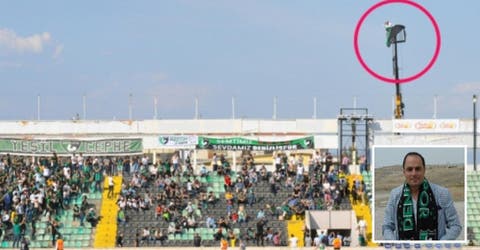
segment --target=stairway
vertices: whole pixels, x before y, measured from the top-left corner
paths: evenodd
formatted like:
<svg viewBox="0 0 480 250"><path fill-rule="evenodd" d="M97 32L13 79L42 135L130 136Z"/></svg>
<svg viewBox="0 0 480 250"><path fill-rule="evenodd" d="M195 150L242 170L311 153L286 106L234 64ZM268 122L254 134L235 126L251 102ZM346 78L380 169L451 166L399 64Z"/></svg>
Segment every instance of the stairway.
<svg viewBox="0 0 480 250"><path fill-rule="evenodd" d="M96 248L115 247L115 243L117 232L117 219L118 207L116 203L121 186L122 180L122 176L114 176L114 198L108 198L108 178L105 178L104 184L104 188L102 196L102 200L100 214L102 218L99 222L96 228L94 246Z"/></svg>
<svg viewBox="0 0 480 250"><path fill-rule="evenodd" d="M351 194L350 197L351 203L357 219L362 218L366 221L367 226L366 231L366 236L367 246L374 247L378 245L372 241L372 237L373 223L370 207L366 204L362 204L362 202L354 202ZM354 175L356 174L348 176L348 179L350 191L352 191L355 180L357 177L361 182L363 179L367 187L365 192L371 189L371 181L367 179L365 181L364 176L360 175ZM364 198L367 202L369 201L368 197Z"/></svg>
<svg viewBox="0 0 480 250"><path fill-rule="evenodd" d="M305 222L303 218L298 218L294 215L288 222L288 238L290 238L292 234L298 239L298 247L303 247L304 245L304 234Z"/></svg>

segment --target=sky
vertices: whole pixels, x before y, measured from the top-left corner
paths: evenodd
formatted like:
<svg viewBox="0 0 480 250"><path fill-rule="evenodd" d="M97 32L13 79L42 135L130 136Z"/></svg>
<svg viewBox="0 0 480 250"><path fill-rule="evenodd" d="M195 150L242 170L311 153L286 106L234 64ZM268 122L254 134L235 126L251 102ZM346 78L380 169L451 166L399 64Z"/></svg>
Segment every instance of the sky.
<svg viewBox="0 0 480 250"><path fill-rule="evenodd" d="M375 168L379 168L388 166L401 165L404 157L407 153L412 152L418 152L424 157L426 165L449 164L465 164L465 153L466 148L462 147L455 147L447 146L443 147L421 146L376 146L373 150L374 155L373 157Z"/></svg>
<svg viewBox="0 0 480 250"><path fill-rule="evenodd" d="M158 119L192 119L195 115L195 99L198 99L198 117L208 119L228 119L233 117L248 119L272 119L274 98L277 104L276 119L308 119L314 117L314 98L316 98L316 118L335 119L341 108L366 108L376 119L391 119L393 114L392 99L395 92L394 85L377 80L363 68L356 57L353 44L354 30L361 16L378 1L320 1L316 0L294 1L279 0L211 1L190 0L166 1L5 1L0 4L0 120L67 120L78 114L82 118L96 120L129 119L131 106L132 119L141 120L155 118L155 100ZM432 68L419 79L400 85L405 105L405 118L472 118L472 94L480 94L480 77L478 73L478 60L480 52L476 44L480 39L474 25L480 22L480 2L471 0L458 4L444 0L416 1L430 12L440 29L441 41L440 53ZM437 45L432 21L421 11L409 5L396 2L384 5L368 15L360 28L358 42L361 56L370 68L382 76L392 78L392 48L386 48L384 22L389 19L393 24L402 24L406 26L407 42L398 45L400 78L412 76L421 71L431 59Z"/></svg>

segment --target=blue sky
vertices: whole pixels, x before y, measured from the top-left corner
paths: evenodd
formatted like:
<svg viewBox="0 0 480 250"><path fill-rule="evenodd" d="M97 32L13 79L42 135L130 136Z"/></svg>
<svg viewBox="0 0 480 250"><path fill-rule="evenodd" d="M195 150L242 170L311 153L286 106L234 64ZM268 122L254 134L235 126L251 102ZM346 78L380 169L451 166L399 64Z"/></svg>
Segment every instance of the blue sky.
<svg viewBox="0 0 480 250"><path fill-rule="evenodd" d="M374 148L374 159L375 168L383 167L388 166L401 165L403 161L404 156L409 152L417 152L423 155L426 165L443 164L464 164L466 159L465 158L465 148L461 147L416 147L402 146L395 147L397 146L385 147L379 146ZM473 154L470 152L470 156ZM468 160L469 162L472 160Z"/></svg>
<svg viewBox="0 0 480 250"><path fill-rule="evenodd" d="M231 97L236 97L236 117L271 119L273 110L273 98L277 95L277 119L311 118L313 114L313 98L317 97L317 118L335 118L341 107L352 107L354 96L358 107L366 107L376 118L387 119L392 117L393 85L381 82L368 74L360 65L355 56L353 46L353 33L357 22L363 13L378 1L193 1L92 1L70 2L53 1L11 1L2 3L0 9L0 120L33 119L37 117L37 95L41 96L41 119L69 119L78 112L82 116L82 95L87 97L87 119L128 119L128 95L133 94L133 119L153 119L153 98L158 97L158 117L164 119L191 119L194 115L194 98L198 97L200 117L205 118L231 118ZM428 73L416 81L401 86L406 106L404 118L433 118L433 98L437 96L437 118L470 118L472 113L472 94L480 94L480 77L478 73L478 60L480 52L476 45L479 38L475 31L475 24L480 23L480 1L465 1L456 5L449 0L433 1L419 1L435 18L441 30L442 46L438 60ZM360 32L359 43L362 56L372 69L387 77L392 77L391 49L386 47L383 23L387 20L405 25L407 29L407 43L399 45L400 73L403 77L415 74L427 64L433 54L435 43L433 27L427 17L412 7L397 3L387 5L375 11L365 20Z"/></svg>

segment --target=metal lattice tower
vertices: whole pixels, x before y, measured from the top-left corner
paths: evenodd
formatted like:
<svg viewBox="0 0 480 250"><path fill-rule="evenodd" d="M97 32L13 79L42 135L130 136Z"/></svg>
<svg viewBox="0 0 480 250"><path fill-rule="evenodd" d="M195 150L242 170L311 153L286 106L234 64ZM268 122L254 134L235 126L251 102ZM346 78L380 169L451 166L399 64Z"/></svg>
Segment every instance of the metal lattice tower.
<svg viewBox="0 0 480 250"><path fill-rule="evenodd" d="M338 122L339 143L338 156L338 160L341 161L343 153L346 153L350 158L352 163L357 164L360 156L365 155L366 157L366 164L369 165L370 155L370 146L373 142L373 117L368 114L368 108L341 108L340 113L337 118Z"/></svg>

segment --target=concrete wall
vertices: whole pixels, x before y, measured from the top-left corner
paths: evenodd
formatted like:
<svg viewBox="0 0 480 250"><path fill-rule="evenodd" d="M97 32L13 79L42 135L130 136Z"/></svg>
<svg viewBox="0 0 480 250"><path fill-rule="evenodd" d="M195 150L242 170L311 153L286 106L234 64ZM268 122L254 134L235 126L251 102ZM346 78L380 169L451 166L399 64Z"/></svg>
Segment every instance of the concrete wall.
<svg viewBox="0 0 480 250"><path fill-rule="evenodd" d="M328 148L332 148L338 144L338 124L336 119L315 119L275 120L213 119L211 120L155 120L133 121L6 121L0 121L0 137L7 138L24 138L28 139L51 138L93 139L119 137L139 137L143 138L165 134L190 135L225 136L236 136L253 137L260 140L275 140L289 139L306 135L316 135L316 145L323 145ZM456 132L442 133L403 133L397 136L393 132L393 120L374 120L372 126L373 144L389 145L393 144L438 145L451 144L472 146L473 140L473 120L459 120Z"/></svg>
<svg viewBox="0 0 480 250"><path fill-rule="evenodd" d="M4 136L9 135L59 135L73 136L96 135L140 134L200 134L207 135L222 134L241 135L274 134L283 135L291 133L302 134L336 133L337 129L337 125L336 120L332 119L324 120L319 119L317 120L245 120L241 119L231 120L219 120L156 120L134 121L24 121L6 121L0 122L0 135Z"/></svg>

